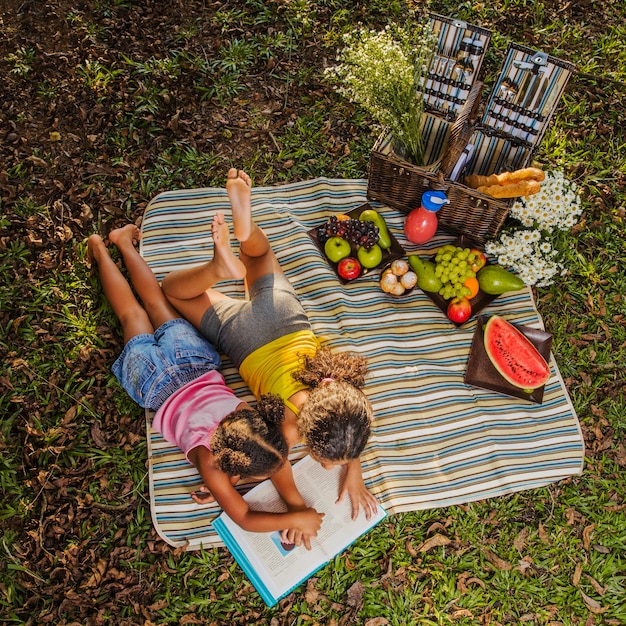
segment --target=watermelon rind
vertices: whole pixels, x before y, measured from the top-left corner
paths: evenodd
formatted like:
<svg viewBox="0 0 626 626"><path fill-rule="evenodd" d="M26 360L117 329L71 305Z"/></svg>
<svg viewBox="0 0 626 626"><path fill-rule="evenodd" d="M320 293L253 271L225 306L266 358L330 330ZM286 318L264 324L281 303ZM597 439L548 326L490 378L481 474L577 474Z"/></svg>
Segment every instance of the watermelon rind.
<svg viewBox="0 0 626 626"><path fill-rule="evenodd" d="M550 369L548 363L533 344L519 329L499 315L492 315L484 326L484 344L485 350L491 362L502 377L512 385L530 394L536 389L542 387L548 380L550 376Z"/></svg>

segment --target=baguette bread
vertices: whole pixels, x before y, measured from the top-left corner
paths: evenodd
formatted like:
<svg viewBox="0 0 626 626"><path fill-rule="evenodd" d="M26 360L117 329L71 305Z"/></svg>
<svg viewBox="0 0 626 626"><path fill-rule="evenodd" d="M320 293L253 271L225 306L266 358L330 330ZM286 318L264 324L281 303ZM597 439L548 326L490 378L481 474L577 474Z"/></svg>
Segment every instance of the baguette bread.
<svg viewBox="0 0 626 626"><path fill-rule="evenodd" d="M533 167L529 167L509 172L505 172L498 174L493 174L489 176L473 175L467 176L464 180L465 184L470 187L476 189L480 187L487 187L499 185L507 185L517 183L528 180L532 180L540 182L545 179L545 173L541 169Z"/></svg>
<svg viewBox="0 0 626 626"><path fill-rule="evenodd" d="M522 180L522 181L509 184L499 184L487 186L478 186L477 191L495 198L503 198L526 197L538 193L540 190L540 183L536 180Z"/></svg>

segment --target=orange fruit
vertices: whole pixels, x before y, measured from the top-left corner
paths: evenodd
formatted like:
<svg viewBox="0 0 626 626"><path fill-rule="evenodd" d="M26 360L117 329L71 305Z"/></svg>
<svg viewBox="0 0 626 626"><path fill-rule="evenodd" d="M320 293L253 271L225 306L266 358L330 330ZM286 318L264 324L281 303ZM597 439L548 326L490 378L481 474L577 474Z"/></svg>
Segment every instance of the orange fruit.
<svg viewBox="0 0 626 626"><path fill-rule="evenodd" d="M337 220L342 221L351 219L349 215L343 214L339 214L335 217L337 217Z"/></svg>
<svg viewBox="0 0 626 626"><path fill-rule="evenodd" d="M473 277L468 277L463 283L463 285L471 290L471 293L467 297L470 299L476 296L479 290L479 284L477 278Z"/></svg>

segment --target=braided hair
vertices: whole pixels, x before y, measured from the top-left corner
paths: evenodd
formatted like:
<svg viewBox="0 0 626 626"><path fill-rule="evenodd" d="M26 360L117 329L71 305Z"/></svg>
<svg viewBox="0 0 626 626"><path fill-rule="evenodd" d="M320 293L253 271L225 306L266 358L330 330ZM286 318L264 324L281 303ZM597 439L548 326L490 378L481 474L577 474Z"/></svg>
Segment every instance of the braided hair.
<svg viewBox="0 0 626 626"><path fill-rule="evenodd" d="M327 348L322 348L313 356L305 356L302 369L294 373L294 378L310 387L309 397L301 408L297 424L300 435L313 455L319 459L344 462L359 458L371 433L372 410L371 405L362 391L367 371L367 362L364 357L342 353L335 353Z"/></svg>
<svg viewBox="0 0 626 626"><path fill-rule="evenodd" d="M216 464L220 470L231 476L239 476L243 478L255 476L269 477L281 468L287 458L288 448L280 427L284 417L284 403L277 395L261 396L256 409L246 408L234 411L224 418L213 435L210 443Z"/></svg>

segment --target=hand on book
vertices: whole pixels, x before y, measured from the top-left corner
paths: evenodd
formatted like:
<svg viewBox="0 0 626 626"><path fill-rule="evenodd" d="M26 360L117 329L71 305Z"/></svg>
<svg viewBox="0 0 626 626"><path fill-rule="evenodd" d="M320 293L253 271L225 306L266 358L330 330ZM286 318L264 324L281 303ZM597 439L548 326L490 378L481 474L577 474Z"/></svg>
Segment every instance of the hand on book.
<svg viewBox="0 0 626 626"><path fill-rule="evenodd" d="M369 492L363 480L360 461L357 459L348 463L347 469L343 484L340 490L337 502L342 501L346 494L350 496L352 511L352 519L357 519L360 508L362 507L368 520L377 512L378 502L376 498Z"/></svg>
<svg viewBox="0 0 626 626"><path fill-rule="evenodd" d="M281 542L290 543L299 546L304 545L307 550L311 550L311 538L316 537L321 525L325 513L318 513L314 508L307 508L299 511L292 511L294 518L294 527L281 531Z"/></svg>

